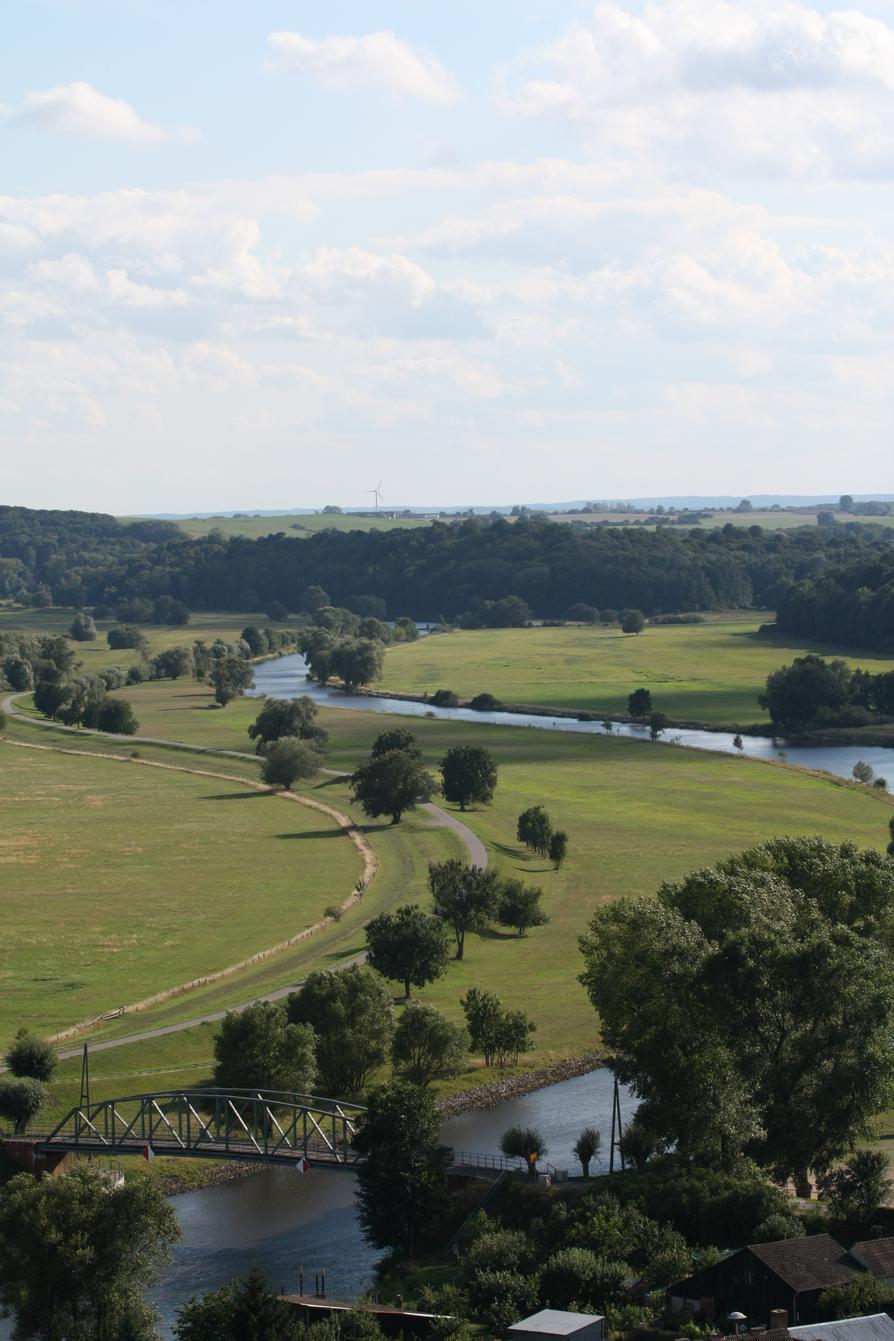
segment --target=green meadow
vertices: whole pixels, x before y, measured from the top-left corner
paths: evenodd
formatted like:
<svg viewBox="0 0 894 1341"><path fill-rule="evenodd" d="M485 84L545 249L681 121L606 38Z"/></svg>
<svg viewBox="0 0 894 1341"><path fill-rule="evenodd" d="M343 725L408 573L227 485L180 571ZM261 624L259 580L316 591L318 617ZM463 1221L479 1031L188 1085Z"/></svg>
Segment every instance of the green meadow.
<svg viewBox="0 0 894 1341"><path fill-rule="evenodd" d="M626 714L628 693L641 686L651 689L654 707L675 721L720 726L767 725L768 717L756 702L769 673L808 651L844 659L875 672L891 669L894 659L831 645L809 644L782 635L758 633L759 625L773 619L771 614L744 612L708 618L702 625L648 625L641 635L624 635L617 626L602 626L456 631L389 648L380 690L423 695L445 687L467 699L485 691L512 705L533 705L611 715Z"/></svg>
<svg viewBox="0 0 894 1341"><path fill-rule="evenodd" d="M326 814L227 782L115 761L5 746L0 746L0 805L4 818L0 847L4 895L4 933L0 950L0 1038L24 1022L50 1032L232 964L298 932L321 917L327 905L348 899L363 866L351 839Z"/></svg>
<svg viewBox="0 0 894 1341"><path fill-rule="evenodd" d="M433 772L445 750L455 743L484 743L497 757L501 776L493 805L467 813L465 820L487 843L491 861L503 872L519 874L542 887L551 923L522 939L495 930L468 943L465 959L423 995L453 1015L459 1015L459 998L470 985L485 983L538 1021L537 1058L567 1055L598 1044L598 1025L578 984L576 940L598 903L609 898L652 894L661 882L776 834L818 834L883 848L891 805L890 798L784 766L611 737L586 737L528 729L444 722L421 718L409 723ZM362 922L380 906L412 900L427 902L426 868L435 839L446 847L448 837L419 816L408 816L400 826L372 825L367 828L383 863L382 886L371 891L362 913L310 947L258 966L247 974L145 1013L147 1026L182 1020L291 980L324 949L336 959L362 947ZM258 711L258 701L240 700L221 710L208 710L209 690L197 684L158 682L125 690L148 734L175 738L207 748L247 749L246 727ZM376 735L396 719L352 710L322 709L318 720L330 732L329 766L350 771L368 751ZM522 808L541 802L570 836L570 858L560 872L521 849L515 838L515 821ZM351 811L348 787L336 778L317 783L313 789L342 810ZM131 1033L134 1023L125 1020L106 1026L104 1033ZM243 761L205 758L198 766L228 768ZM37 737L37 728L22 725L18 730ZM418 854L421 841L428 845L425 859Z"/></svg>

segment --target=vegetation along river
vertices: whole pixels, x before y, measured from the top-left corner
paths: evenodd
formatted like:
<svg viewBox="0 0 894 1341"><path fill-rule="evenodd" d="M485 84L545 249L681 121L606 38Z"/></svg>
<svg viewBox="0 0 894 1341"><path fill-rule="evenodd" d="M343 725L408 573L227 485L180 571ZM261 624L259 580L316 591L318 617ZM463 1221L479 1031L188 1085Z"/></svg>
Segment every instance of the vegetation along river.
<svg viewBox="0 0 894 1341"><path fill-rule="evenodd" d="M171 1337L177 1306L194 1295L219 1286L257 1261L267 1273L274 1288L297 1293L299 1265L305 1268L305 1289L312 1293L315 1273L325 1267L328 1296L350 1299L374 1285L373 1266L379 1254L366 1243L355 1211L353 1176L329 1170L311 1171L302 1177L288 1170L270 1169L255 1175L172 1198L183 1231L172 1265L151 1297L162 1316L161 1335ZM611 1125L612 1075L607 1069L599 1069L482 1110L465 1113L443 1122L443 1141L458 1150L497 1154L501 1132L513 1124L535 1125L547 1139L546 1160L557 1168L580 1172L571 1149L583 1126L593 1126L602 1133L602 1150L591 1168L594 1173L607 1168ZM632 1115L635 1103L622 1089L622 1116L625 1123Z"/></svg>
<svg viewBox="0 0 894 1341"><path fill-rule="evenodd" d="M479 712L469 708L437 708L426 702L350 693L324 686L306 678L306 661L300 654L291 654L256 665L254 696L292 698L306 694L316 702L331 707L407 716L428 716L440 719L588 734L606 734L602 721L580 721L573 718L503 711ZM733 745L733 733L672 727L665 732L663 739L689 748L711 750L761 759L777 760L782 752L788 763L806 768L821 770L850 780L855 762L862 760L871 765L877 775L885 777L894 789L894 751L891 747L845 744L794 744L777 737L743 735L741 752ZM614 734L648 740L648 726L628 723L613 723Z"/></svg>

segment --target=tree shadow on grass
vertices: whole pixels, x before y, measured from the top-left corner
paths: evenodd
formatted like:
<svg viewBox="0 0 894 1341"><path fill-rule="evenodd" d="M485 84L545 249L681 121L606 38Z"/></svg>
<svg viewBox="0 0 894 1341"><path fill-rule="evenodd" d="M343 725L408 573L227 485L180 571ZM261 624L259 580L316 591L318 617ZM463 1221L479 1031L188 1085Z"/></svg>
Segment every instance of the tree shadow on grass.
<svg viewBox="0 0 894 1341"><path fill-rule="evenodd" d="M247 792L215 794L209 794L200 799L211 801L227 801L244 800L254 798L264 798L274 794L273 791L264 791L252 790Z"/></svg>
<svg viewBox="0 0 894 1341"><path fill-rule="evenodd" d="M504 855L516 860L524 862L529 862L534 858L536 854L526 851L517 845L494 842L492 845L495 849Z"/></svg>
<svg viewBox="0 0 894 1341"><path fill-rule="evenodd" d="M300 832L282 833L274 835L275 838L282 840L301 840L319 838L336 838L346 836L346 830L339 828L334 829L323 829Z"/></svg>
<svg viewBox="0 0 894 1341"><path fill-rule="evenodd" d="M524 939L518 935L517 931L510 929L501 930L493 927L488 927L478 933L481 939L492 940L507 940L516 941Z"/></svg>

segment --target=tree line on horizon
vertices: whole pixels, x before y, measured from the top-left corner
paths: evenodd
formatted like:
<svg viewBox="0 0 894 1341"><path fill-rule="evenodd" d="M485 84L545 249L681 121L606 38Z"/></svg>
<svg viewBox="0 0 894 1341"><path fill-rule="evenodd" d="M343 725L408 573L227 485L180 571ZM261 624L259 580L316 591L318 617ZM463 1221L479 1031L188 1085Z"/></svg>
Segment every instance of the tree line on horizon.
<svg viewBox="0 0 894 1341"><path fill-rule="evenodd" d="M581 530L555 524L539 514L517 520L469 518L416 530L321 532L306 540L280 533L254 540L215 533L193 540L165 521L121 523L99 514L0 507L0 596L31 604L118 608L125 601L157 602L162 596L193 609L257 611L277 602L286 612L299 609L301 593L314 584L325 588L335 606L350 606L360 593L383 602L387 611L421 619L455 619L479 602L523 601L535 618L557 618L577 602L608 609L636 608L648 615L727 608L780 608L785 628L810 623L809 608L825 612L819 636L845 636L852 642L890 636L892 536L882 528L857 523L782 531L730 525L710 531L632 531L593 527ZM856 606L871 607L865 619L849 617Z"/></svg>

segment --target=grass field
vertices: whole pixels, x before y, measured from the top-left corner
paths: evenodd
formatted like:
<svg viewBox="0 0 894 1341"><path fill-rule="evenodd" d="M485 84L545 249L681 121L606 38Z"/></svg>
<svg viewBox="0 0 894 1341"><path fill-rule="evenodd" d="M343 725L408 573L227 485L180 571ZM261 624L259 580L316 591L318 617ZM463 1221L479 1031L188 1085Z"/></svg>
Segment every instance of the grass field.
<svg viewBox="0 0 894 1341"><path fill-rule="evenodd" d="M0 746L0 803L5 821L0 846L5 901L4 933L0 950L0 1038L24 1022L49 1032L235 962L300 931L321 917L326 906L347 899L362 868L355 846L331 819L317 811L213 779L111 761Z"/></svg>
<svg viewBox="0 0 894 1341"><path fill-rule="evenodd" d="M757 627L772 616L745 612L708 619L704 624L679 626L651 625L639 636L623 635L617 627L579 627L465 631L431 637L389 648L380 689L421 694L445 687L465 698L487 691L508 703L583 710L610 715L627 713L627 694L643 685L651 690L654 706L676 721L741 726L769 721L756 702L770 672L809 650L844 659L873 671L890 670L894 660L831 645L807 644L778 635L757 635Z"/></svg>
<svg viewBox="0 0 894 1341"><path fill-rule="evenodd" d="M390 530L400 528L417 528L431 525L427 519L406 519L383 516L358 516L316 513L318 514L255 516L196 518L178 520L176 524L187 534L193 537L205 536L212 530L218 530L226 537L240 536L250 538L259 538L282 532L293 538L306 538L327 528L344 532L355 530ZM135 518L119 518L124 522Z"/></svg>
<svg viewBox="0 0 894 1341"><path fill-rule="evenodd" d="M542 885L552 923L522 940L496 932L469 941L466 959L424 995L456 1017L461 995L471 984L485 982L512 1004L528 1010L538 1023L538 1055L560 1056L592 1046L599 1040L596 1022L577 980L577 939L598 901L621 895L651 894L662 881L777 833L817 833L883 847L891 800L783 767L616 738L571 736L530 730L418 719L410 724L432 769L450 744L481 742L493 750L500 766L500 782L494 804L465 817L486 842L494 865ZM258 702L235 701L223 712L204 711L209 692L201 686L159 682L122 691L132 701L146 731L219 748L246 748L246 727L258 710ZM514 839L517 813L533 803L543 803L571 836L571 857L560 873L522 851ZM323 709L318 719L331 734L330 766L351 770L393 718L348 710ZM186 1018L226 994L211 990L151 1013L151 1024ZM397 898L427 902L424 861L403 869L397 880ZM332 782L323 790L341 809L351 807L346 785ZM416 844L407 819L396 831L388 828L373 834L378 847L398 832ZM339 928L345 950L358 947L357 929ZM258 968L253 983L271 982L270 965Z"/></svg>

